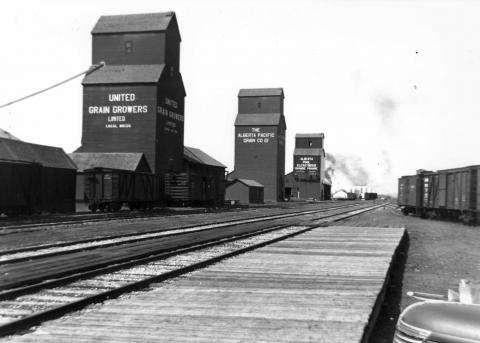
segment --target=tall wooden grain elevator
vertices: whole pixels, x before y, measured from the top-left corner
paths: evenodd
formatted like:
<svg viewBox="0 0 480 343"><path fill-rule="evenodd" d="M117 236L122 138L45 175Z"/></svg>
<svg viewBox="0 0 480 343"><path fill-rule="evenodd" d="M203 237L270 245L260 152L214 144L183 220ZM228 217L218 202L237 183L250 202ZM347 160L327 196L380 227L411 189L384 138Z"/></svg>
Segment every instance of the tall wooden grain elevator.
<svg viewBox="0 0 480 343"><path fill-rule="evenodd" d="M144 153L152 171L159 174L181 171L183 160L184 126L184 105L185 91L180 70L180 44L181 40L175 12L106 16L101 16L92 31L92 64L96 65L104 61L105 66L87 75L83 80L83 123L81 152L140 152Z"/></svg>
<svg viewBox="0 0 480 343"><path fill-rule="evenodd" d="M228 177L238 179L245 179L257 181L264 186L264 200L274 202L284 200L285 151L285 141L286 125L284 115L284 93L282 88L269 88L267 89L240 89L238 96L238 114L235 121L235 147L234 172Z"/></svg>
<svg viewBox="0 0 480 343"><path fill-rule="evenodd" d="M296 134L295 139L295 148L293 156L293 171L286 175L286 189L287 197L302 199L308 199L325 200L324 184L323 186L325 175L325 162L324 137L324 133L310 133L308 134Z"/></svg>

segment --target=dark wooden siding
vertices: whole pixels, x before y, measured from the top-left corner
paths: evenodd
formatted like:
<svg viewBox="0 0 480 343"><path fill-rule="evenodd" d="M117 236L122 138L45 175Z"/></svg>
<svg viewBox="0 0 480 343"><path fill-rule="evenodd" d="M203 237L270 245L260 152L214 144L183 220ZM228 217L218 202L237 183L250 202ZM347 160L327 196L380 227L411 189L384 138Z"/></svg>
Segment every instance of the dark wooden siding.
<svg viewBox="0 0 480 343"><path fill-rule="evenodd" d="M295 148L323 148L323 138L317 137L307 137L309 138L303 137L296 137L295 140ZM311 141L311 145L309 144Z"/></svg>
<svg viewBox="0 0 480 343"><path fill-rule="evenodd" d="M249 202L252 204L262 204L264 201L264 189L260 187L250 187L249 190Z"/></svg>
<svg viewBox="0 0 480 343"><path fill-rule="evenodd" d="M156 131L156 121L157 117L156 112L156 85L148 85L92 86L84 86L83 111L82 147L84 152L139 152L144 153L148 162L153 170L156 165L155 147ZM119 114L113 113L113 106L147 106L147 113L123 114ZM109 94L135 94L135 101L109 101ZM110 110L110 114L93 114L90 106L107 106ZM125 116L125 122L108 122L109 118L113 116ZM119 127L128 123L132 127ZM109 125L116 125L116 128L106 127Z"/></svg>
<svg viewBox="0 0 480 343"><path fill-rule="evenodd" d="M169 77L168 73L165 73L161 85L158 89L157 98L157 117L156 128L157 132L156 149L156 160L155 169L157 173L178 172L182 171L183 159L184 135L184 90L177 87L178 81Z"/></svg>
<svg viewBox="0 0 480 343"><path fill-rule="evenodd" d="M165 177L166 183L166 192L172 201L177 202L189 202L195 204L220 205L223 204L225 197L225 168L195 163L189 163L185 158L183 169L184 173L167 173Z"/></svg>
<svg viewBox="0 0 480 343"><path fill-rule="evenodd" d="M30 163L7 161L0 160L0 179L2 183L0 194L0 213L5 213L9 214L27 212L31 209L40 209L41 195L41 165L34 163Z"/></svg>
<svg viewBox="0 0 480 343"><path fill-rule="evenodd" d="M129 33L107 34L101 34L93 35L92 40L92 63L96 64L102 61L106 62L107 65L112 64L166 64L166 41L164 32L156 32L154 33Z"/></svg>
<svg viewBox="0 0 480 343"><path fill-rule="evenodd" d="M294 183L294 186L291 191L293 197L301 199L310 199L323 200L323 185L318 182L313 182L303 181L299 180Z"/></svg>
<svg viewBox="0 0 480 343"><path fill-rule="evenodd" d="M76 175L76 194L75 198L77 202L81 202L85 201L86 197L85 190L84 177L84 173L82 172L78 172Z"/></svg>
<svg viewBox="0 0 480 343"><path fill-rule="evenodd" d="M265 200L272 201L282 200L284 188L285 139L284 132L281 135L281 129L276 126L261 126L257 127L245 126L237 126L235 129L235 173L236 177L254 180L264 185L264 194ZM259 129L259 133L273 133L274 137L269 137L266 144L265 138L259 138L257 132L253 129ZM251 133L257 133L254 137L243 137Z"/></svg>
<svg viewBox="0 0 480 343"><path fill-rule="evenodd" d="M283 101L282 97L276 96L269 96L265 97L238 97L238 113L283 113Z"/></svg>
<svg viewBox="0 0 480 343"><path fill-rule="evenodd" d="M53 212L75 212L76 173L75 169L67 169L43 167L41 172L42 176L41 189L42 211Z"/></svg>
<svg viewBox="0 0 480 343"><path fill-rule="evenodd" d="M168 67L173 66L175 72L179 72L180 64L179 66L180 56L180 38L178 34L178 30L176 26L171 25L169 30L167 32L166 43L166 47L165 62Z"/></svg>
<svg viewBox="0 0 480 343"><path fill-rule="evenodd" d="M287 174L285 180L285 187L290 189L290 197L295 198L301 199L305 199L312 198L318 200L325 200L324 191L324 185L318 180L306 180L301 178L294 172Z"/></svg>
<svg viewBox="0 0 480 343"><path fill-rule="evenodd" d="M323 180L320 180L321 160L321 156L303 155L294 155L294 172L297 176L299 180L313 181L315 180L320 183Z"/></svg>
<svg viewBox="0 0 480 343"><path fill-rule="evenodd" d="M226 190L226 199L229 200L235 200L239 202L241 204L248 204L250 200L250 196L249 187L239 182L235 182L227 187Z"/></svg>
<svg viewBox="0 0 480 343"><path fill-rule="evenodd" d="M418 175L412 175L410 176L404 176L399 179L398 206L405 206L416 207L421 205L421 190L420 179Z"/></svg>
<svg viewBox="0 0 480 343"><path fill-rule="evenodd" d="M278 143L277 162L276 160L277 166L277 172L276 176L277 182L276 188L277 192L277 201L284 201L285 199L284 191L285 187L285 159L286 139L286 135L285 128L282 124L277 128L278 132Z"/></svg>
<svg viewBox="0 0 480 343"><path fill-rule="evenodd" d="M0 213L10 213L57 212L75 212L75 199L76 171L73 169L68 169L48 167L44 167L34 163L26 163L0 162L0 177L2 181L2 191L0 195Z"/></svg>

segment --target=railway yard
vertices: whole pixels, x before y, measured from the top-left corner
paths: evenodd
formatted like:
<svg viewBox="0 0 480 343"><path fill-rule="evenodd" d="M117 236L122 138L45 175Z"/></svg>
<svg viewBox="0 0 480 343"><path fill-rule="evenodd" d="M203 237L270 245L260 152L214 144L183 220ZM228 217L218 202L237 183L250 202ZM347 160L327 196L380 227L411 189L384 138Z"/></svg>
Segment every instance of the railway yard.
<svg viewBox="0 0 480 343"><path fill-rule="evenodd" d="M400 310L412 302L404 298L407 290L426 291L443 294L462 277L470 277L478 268L478 231L473 227L453 223L432 221L403 215L396 206L385 202L358 201L354 202L290 203L274 208L257 208L211 213L164 215L91 221L87 219L74 222L16 226L6 220L1 228L0 283L0 332L4 341L10 342L166 341L245 341L390 342ZM466 238L452 249L449 239L460 230Z"/></svg>
<svg viewBox="0 0 480 343"><path fill-rule="evenodd" d="M68 154L61 148L25 142L0 129L0 342L290 342L453 343L480 342L480 286L476 286L480 264L480 164L435 171L422 169L398 179L398 199L370 187L366 171L352 159L353 167L325 152L324 136L315 125L310 133L295 133L292 171L285 170L287 130L283 88L242 88L237 92L238 110L234 124L234 166L232 170L203 151L184 144L185 101L186 94L180 67L180 31L175 12L100 16L92 31L92 63L89 69L73 78L83 76L82 140L77 149ZM434 296L419 306L441 303L447 310L426 318L416 316L411 291ZM335 170L343 171L352 187L341 184ZM61 84L1 106L6 107ZM461 305L467 312L451 312Z"/></svg>

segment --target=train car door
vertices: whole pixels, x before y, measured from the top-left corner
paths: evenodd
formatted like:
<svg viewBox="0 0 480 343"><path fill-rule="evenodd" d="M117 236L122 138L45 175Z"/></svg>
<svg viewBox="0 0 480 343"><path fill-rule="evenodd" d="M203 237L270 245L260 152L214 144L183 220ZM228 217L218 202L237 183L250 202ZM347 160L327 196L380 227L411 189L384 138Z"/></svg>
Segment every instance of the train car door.
<svg viewBox="0 0 480 343"><path fill-rule="evenodd" d="M112 178L112 174L111 172L107 172L103 174L103 199L106 200L112 200L112 185L113 187Z"/></svg>
<svg viewBox="0 0 480 343"><path fill-rule="evenodd" d="M446 203L447 183L447 178L446 174L442 173L437 177L439 177L438 188L438 197L437 205L436 207L440 208L444 208L446 207Z"/></svg>

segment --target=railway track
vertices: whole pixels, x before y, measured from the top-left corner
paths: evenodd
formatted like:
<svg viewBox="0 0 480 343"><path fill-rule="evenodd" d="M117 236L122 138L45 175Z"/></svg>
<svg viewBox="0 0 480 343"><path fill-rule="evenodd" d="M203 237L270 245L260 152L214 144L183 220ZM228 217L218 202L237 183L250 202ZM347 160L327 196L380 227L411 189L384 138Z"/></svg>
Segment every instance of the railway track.
<svg viewBox="0 0 480 343"><path fill-rule="evenodd" d="M189 210L176 211L165 209L156 209L149 211L129 211L119 212L97 213L80 213L65 215L52 215L44 217L35 217L31 219L5 220L0 220L0 235L13 233L14 232L24 232L53 227L67 225L91 223L114 221L115 220L123 220L144 218L148 218L173 215L185 215L209 212L213 212L211 209L203 208L197 208ZM223 210L228 212L228 209Z"/></svg>
<svg viewBox="0 0 480 343"><path fill-rule="evenodd" d="M98 264L84 270L70 271L69 275L58 276L52 280L38 280L25 287L15 287L15 283L3 284L3 290L0 294L0 336L8 335L40 323L51 318L58 317L68 312L82 308L87 305L120 295L130 291L143 288L154 282L160 282L242 253L298 234L333 221L338 221L383 206L382 205L366 206L340 210L326 215L315 213L304 213L301 220L292 216L225 226L215 229L208 229L209 237L201 237L206 231L190 233L198 239L189 238L189 244L179 245L177 241L172 249L144 252L135 256L130 255L125 261L112 260L106 265ZM229 231L227 228L237 228ZM188 234L176 235L182 237Z"/></svg>
<svg viewBox="0 0 480 343"><path fill-rule="evenodd" d="M99 238L88 239L84 240L49 244L44 244L23 248L0 251L0 263L14 263L41 257L52 256L69 252L74 252L100 248L148 240L155 238L164 237L225 227L235 225L259 222L271 220L301 216L307 214L328 212L348 209L356 205L347 205L311 210L307 210L284 214L268 215L260 216L249 219L240 219L214 223L208 223L204 225L196 226L187 226L175 228L154 230L147 233L135 233L116 235L111 235Z"/></svg>
<svg viewBox="0 0 480 343"><path fill-rule="evenodd" d="M69 246L74 243L87 245L94 241L103 242L109 239L114 239L171 230L226 223L246 219L267 217L278 214L292 214L315 209L331 209L346 206L358 205L358 203L342 204L337 203L318 206L309 205L300 207L284 209L276 208L267 210L259 209L244 211L222 212L214 215L208 213L150 218L143 218L73 225L45 228L37 228L33 231L12 232L1 236L0 243L0 262L5 259L5 255L18 254L38 249L55 249Z"/></svg>
<svg viewBox="0 0 480 343"><path fill-rule="evenodd" d="M149 211L132 211L105 213L82 213L66 215L60 215L48 216L44 218L38 217L31 219L7 220L0 220L0 236L5 235L43 230L55 228L61 226L72 226L120 220L124 221L129 220L149 219L161 217L170 216L210 213L213 209L201 208L196 208L192 209L177 211L161 209ZM249 209L249 213L255 212L262 213L263 207L256 209ZM221 209L216 212L227 212L238 211L238 209ZM282 208L279 210L294 210L294 206L290 207ZM337 206L334 201L326 204L328 205Z"/></svg>

